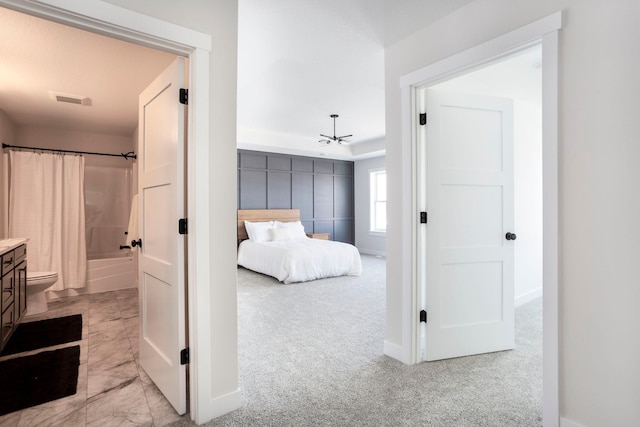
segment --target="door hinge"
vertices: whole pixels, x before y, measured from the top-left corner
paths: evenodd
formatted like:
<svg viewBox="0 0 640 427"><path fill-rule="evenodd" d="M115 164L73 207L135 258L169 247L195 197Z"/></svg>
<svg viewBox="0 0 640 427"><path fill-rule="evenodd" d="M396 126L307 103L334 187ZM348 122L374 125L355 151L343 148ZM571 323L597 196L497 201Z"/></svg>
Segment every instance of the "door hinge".
<svg viewBox="0 0 640 427"><path fill-rule="evenodd" d="M181 218L179 221L179 234L184 235L184 234L188 234L188 219L186 218Z"/></svg>
<svg viewBox="0 0 640 427"><path fill-rule="evenodd" d="M181 88L179 92L179 101L181 104L188 105L188 89L182 88Z"/></svg>
<svg viewBox="0 0 640 427"><path fill-rule="evenodd" d="M422 125L426 125L427 123L427 113L420 113L419 116L419 124Z"/></svg>
<svg viewBox="0 0 640 427"><path fill-rule="evenodd" d="M422 322L426 323L427 321L427 314L426 310L421 310L420 313L420 322Z"/></svg>
<svg viewBox="0 0 640 427"><path fill-rule="evenodd" d="M180 351L180 363L181 365L185 365L189 363L189 348L186 348Z"/></svg>
<svg viewBox="0 0 640 427"><path fill-rule="evenodd" d="M421 212L420 213L420 223L422 224L426 224L427 222L427 212L423 212L425 211Z"/></svg>

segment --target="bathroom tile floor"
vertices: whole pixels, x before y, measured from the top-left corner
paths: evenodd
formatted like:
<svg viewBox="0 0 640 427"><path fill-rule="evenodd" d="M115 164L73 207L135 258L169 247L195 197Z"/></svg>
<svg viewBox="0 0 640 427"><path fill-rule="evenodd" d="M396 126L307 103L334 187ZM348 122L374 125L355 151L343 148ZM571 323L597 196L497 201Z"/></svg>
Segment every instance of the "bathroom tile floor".
<svg viewBox="0 0 640 427"><path fill-rule="evenodd" d="M82 313L83 325L77 394L40 405L0 416L0 426L165 426L182 419L166 400L139 365L138 346L138 289L127 289L96 294L68 297L49 302L49 312L26 318L23 322L59 317ZM48 350L79 344L75 342L48 348ZM11 355L0 358L5 360L18 355ZM29 353L38 353L41 349Z"/></svg>

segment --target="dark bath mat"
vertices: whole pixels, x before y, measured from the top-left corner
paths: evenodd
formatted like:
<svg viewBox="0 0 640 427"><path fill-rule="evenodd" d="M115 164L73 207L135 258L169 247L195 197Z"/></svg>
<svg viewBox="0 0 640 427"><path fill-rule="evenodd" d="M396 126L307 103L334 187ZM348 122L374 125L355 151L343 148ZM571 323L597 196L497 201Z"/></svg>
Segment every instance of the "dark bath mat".
<svg viewBox="0 0 640 427"><path fill-rule="evenodd" d="M29 351L37 349L80 340L82 336L82 318L81 314L77 314L64 317L23 323L19 324L16 330L3 350L0 354L1 356Z"/></svg>
<svg viewBox="0 0 640 427"><path fill-rule="evenodd" d="M0 416L5 414L75 394L77 387L80 347L76 345L52 351L46 351L29 356L20 357L0 362L0 412Z"/></svg>

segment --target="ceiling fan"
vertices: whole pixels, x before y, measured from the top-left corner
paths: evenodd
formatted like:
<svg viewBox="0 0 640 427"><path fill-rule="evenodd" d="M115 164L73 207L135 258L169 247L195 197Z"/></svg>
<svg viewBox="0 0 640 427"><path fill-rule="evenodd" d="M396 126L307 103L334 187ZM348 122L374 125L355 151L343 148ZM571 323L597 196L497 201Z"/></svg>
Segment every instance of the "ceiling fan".
<svg viewBox="0 0 640 427"><path fill-rule="evenodd" d="M322 134L319 135L324 138L318 141L321 143L327 144L331 144L332 142L336 142L339 144L344 144L349 143L349 141L345 139L354 136L352 135L336 136L335 129L335 119L340 116L336 114L331 114L330 117L333 118L334 124L334 134L333 136L329 136Z"/></svg>

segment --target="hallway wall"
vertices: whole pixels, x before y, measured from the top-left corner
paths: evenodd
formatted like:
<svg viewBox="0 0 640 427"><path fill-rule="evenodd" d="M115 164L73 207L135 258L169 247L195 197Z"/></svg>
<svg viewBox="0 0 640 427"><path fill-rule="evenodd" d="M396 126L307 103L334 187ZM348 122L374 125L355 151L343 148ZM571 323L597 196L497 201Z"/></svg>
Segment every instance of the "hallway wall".
<svg viewBox="0 0 640 427"><path fill-rule="evenodd" d="M596 1L572 0L477 0L385 50L387 152L389 182L390 224L395 225L388 230L388 276L395 280L388 283L387 340L402 344L402 294L410 280L410 235L408 231L410 200L406 170L409 166L406 147L402 147L400 76L448 57L561 10L564 15L564 25L560 33L559 66L559 216L559 323L560 413L567 423L573 422L586 426L633 426L640 417L640 408L637 404L640 394L640 337L636 329L640 316L637 304L640 299L638 251L637 244L640 239L640 198L638 194L640 146L637 137L640 133L640 87L637 83L640 67L638 51L640 3L632 0Z"/></svg>

